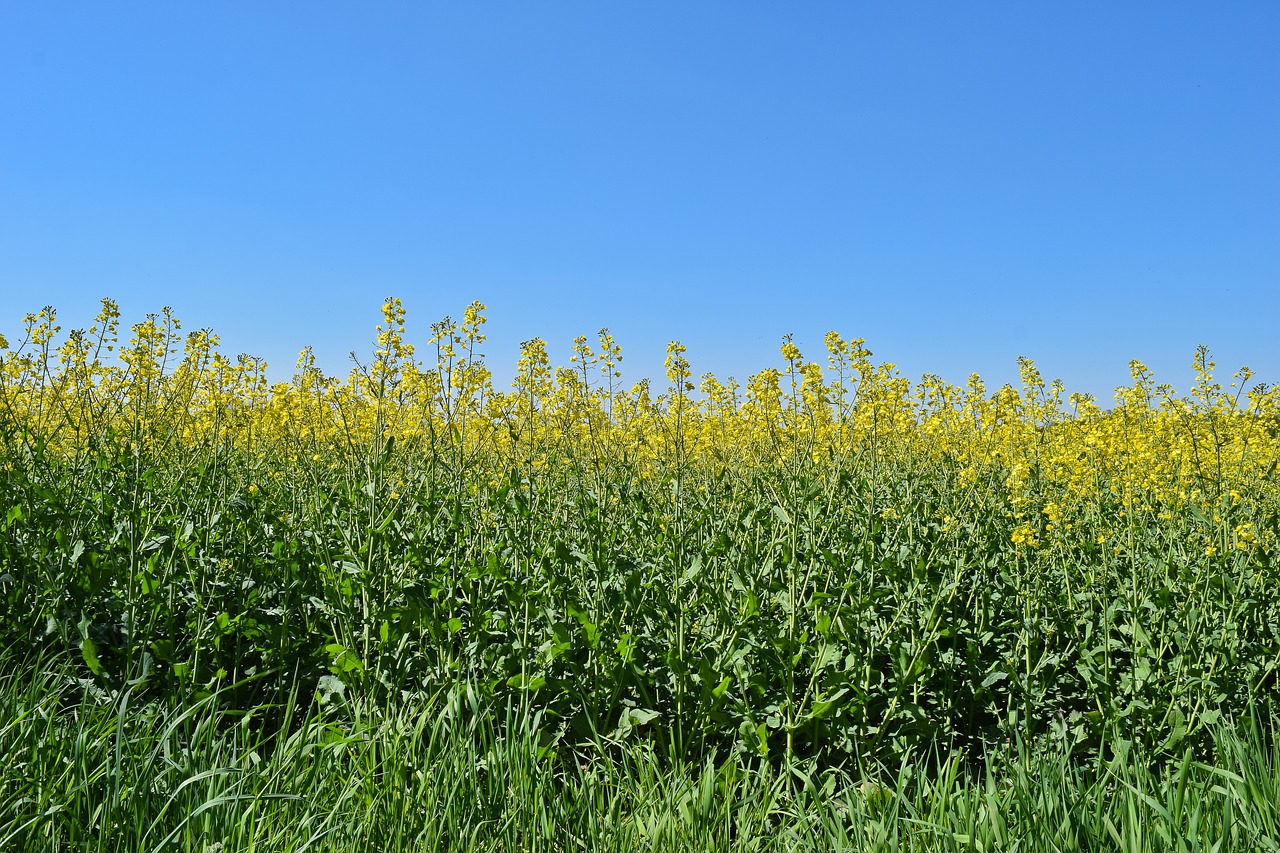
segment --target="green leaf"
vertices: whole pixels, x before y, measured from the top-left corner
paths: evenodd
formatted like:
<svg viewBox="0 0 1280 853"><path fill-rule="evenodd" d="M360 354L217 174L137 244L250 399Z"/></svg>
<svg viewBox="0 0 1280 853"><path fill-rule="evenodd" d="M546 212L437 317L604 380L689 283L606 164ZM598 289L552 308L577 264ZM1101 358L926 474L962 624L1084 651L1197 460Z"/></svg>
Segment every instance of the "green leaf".
<svg viewBox="0 0 1280 853"><path fill-rule="evenodd" d="M985 689L998 682L1007 678L1009 673L1002 671L994 671L987 676L981 683L981 687Z"/></svg>
<svg viewBox="0 0 1280 853"><path fill-rule="evenodd" d="M762 722L755 728L755 735L757 740L756 747L756 753L759 757L766 758L769 752L768 739L768 726Z"/></svg>
<svg viewBox="0 0 1280 853"><path fill-rule="evenodd" d="M616 651L623 662L629 663L633 660L636 644L633 635L629 633L623 633L617 642L616 647Z"/></svg>
<svg viewBox="0 0 1280 853"><path fill-rule="evenodd" d="M173 640L167 639L155 640L151 645L152 651L157 659L165 663L171 663L174 661L176 648Z"/></svg>
<svg viewBox="0 0 1280 853"><path fill-rule="evenodd" d="M840 704L840 700L849 692L848 688L841 688L830 696L825 699L815 701L808 717L812 719L827 719L831 714Z"/></svg>
<svg viewBox="0 0 1280 853"><path fill-rule="evenodd" d="M525 690L536 691L546 684L546 678L541 674L537 674L532 676L522 673L511 677L506 681L507 686Z"/></svg>
<svg viewBox="0 0 1280 853"><path fill-rule="evenodd" d="M91 672L96 676L101 676L104 670L98 657L96 643L91 639L87 637L82 640L81 647L82 657Z"/></svg>
<svg viewBox="0 0 1280 853"><path fill-rule="evenodd" d="M332 656L332 662L329 669L336 674L363 671L364 667L358 656L341 644L334 643L326 646L325 651Z"/></svg>
<svg viewBox="0 0 1280 853"><path fill-rule="evenodd" d="M317 693L320 693L321 703L328 703L335 694L341 697L345 697L346 686L340 679L332 675L325 675L320 678L317 687Z"/></svg>
<svg viewBox="0 0 1280 853"><path fill-rule="evenodd" d="M638 709L634 708L628 710L627 714L632 723L638 725L648 724L660 716L659 712L647 709Z"/></svg>

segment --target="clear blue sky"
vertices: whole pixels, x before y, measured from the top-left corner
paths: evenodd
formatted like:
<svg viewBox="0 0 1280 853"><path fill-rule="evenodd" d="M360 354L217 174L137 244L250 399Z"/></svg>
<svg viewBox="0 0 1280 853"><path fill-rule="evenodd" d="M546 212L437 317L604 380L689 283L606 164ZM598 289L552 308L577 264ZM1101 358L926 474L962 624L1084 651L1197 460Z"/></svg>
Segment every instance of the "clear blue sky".
<svg viewBox="0 0 1280 853"><path fill-rule="evenodd" d="M826 330L866 337L877 358L960 382L974 369L994 384L1016 378L1016 356L1033 357L1047 375L1108 401L1135 356L1184 389L1197 343L1212 347L1224 378L1243 363L1280 382L1280 5L1272 3L238 3L3 3L0 7L0 328L12 336L23 314L53 303L67 326L86 325L102 295L119 299L129 322L171 304L188 328L213 326L229 351L259 354L285 379L301 346L312 343L327 369L345 373L350 349L368 353L383 297L402 296L416 340L426 342L430 323L478 298L490 304L489 362L499 378L510 379L519 340L542 335L564 363L572 337L609 325L624 348L627 379L659 374L666 341L682 338L696 369L739 376L777 363L780 335L791 331L807 356L818 356Z"/></svg>

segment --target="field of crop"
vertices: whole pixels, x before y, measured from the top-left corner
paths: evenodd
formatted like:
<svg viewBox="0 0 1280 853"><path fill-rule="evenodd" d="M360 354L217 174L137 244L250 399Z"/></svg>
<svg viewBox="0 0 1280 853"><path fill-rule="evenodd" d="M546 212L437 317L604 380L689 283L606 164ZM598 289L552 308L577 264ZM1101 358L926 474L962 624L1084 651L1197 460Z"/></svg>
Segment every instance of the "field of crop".
<svg viewBox="0 0 1280 853"><path fill-rule="evenodd" d="M495 388L483 357L484 305L434 324L416 349L399 301L385 303L374 350L344 377L325 376L304 351L290 383L269 384L261 361L224 356L211 332L185 334L168 310L124 331L109 300L91 329L63 334L48 309L0 344L0 850L16 850L1084 850L1280 850L1280 473L1280 391L1243 370L1221 381L1206 349L1194 354L1192 390L1178 395L1137 362L1113 403L1068 393L1022 358L1020 388L909 380L854 341L831 332L819 359L784 338L778 364L738 382L695 373L679 343L669 345L665 383L623 384L620 348L607 331L575 341L569 366L553 367L543 340L525 342L511 389Z"/></svg>

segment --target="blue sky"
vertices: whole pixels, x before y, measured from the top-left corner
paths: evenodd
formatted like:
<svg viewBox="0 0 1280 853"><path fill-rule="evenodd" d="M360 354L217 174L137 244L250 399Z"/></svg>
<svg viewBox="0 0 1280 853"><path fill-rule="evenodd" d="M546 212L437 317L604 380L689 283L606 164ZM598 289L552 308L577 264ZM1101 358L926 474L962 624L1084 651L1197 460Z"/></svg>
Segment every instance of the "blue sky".
<svg viewBox="0 0 1280 853"><path fill-rule="evenodd" d="M608 325L624 348L626 379L659 374L666 341L682 339L696 370L740 377L778 362L780 336L791 332L807 356L819 356L827 329L866 338L877 359L895 361L912 378L928 370L960 383L975 369L995 385L1016 378L1016 356L1031 356L1047 375L1106 400L1140 357L1164 380L1187 388L1195 345L1209 344L1225 377L1243 363L1280 382L1280 5L1269 3L811 3L460 3L112 4L5 4L0 9L0 328L12 337L23 314L52 303L66 327L87 324L103 295L119 300L128 322L170 304L189 328L212 326L228 349L266 357L276 378L288 377L299 348L311 343L329 371L346 373L348 351L369 352L383 297L403 298L413 337L425 344L430 323L478 298L490 306L488 357L497 376L509 380L520 340L542 335L564 363L573 337Z"/></svg>

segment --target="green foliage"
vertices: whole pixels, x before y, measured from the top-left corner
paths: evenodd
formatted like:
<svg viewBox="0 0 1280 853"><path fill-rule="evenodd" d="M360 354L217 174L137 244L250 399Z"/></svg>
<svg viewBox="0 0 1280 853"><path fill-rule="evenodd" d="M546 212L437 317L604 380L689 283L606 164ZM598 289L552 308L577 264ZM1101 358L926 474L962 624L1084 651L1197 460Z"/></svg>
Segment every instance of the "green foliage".
<svg viewBox="0 0 1280 853"><path fill-rule="evenodd" d="M1029 549L1014 544L1000 489L958 485L956 472L906 459L870 467L857 458L831 468L694 471L661 483L615 463L603 474L571 459L558 470L482 470L388 444L376 454L313 464L255 458L214 447L154 459L121 448L67 460L29 446L10 453L0 484L6 512L0 544L7 580L0 588L5 649L24 655L53 648L74 652L97 688L193 702L215 690L230 709L280 704L288 682L304 699L336 684L388 703L411 700L466 681L488 702L542 714L556 747L640 741L682 761L729 755L742 762L807 760L819 767L891 768L910 755L958 753L973 758L1014 740L1055 740L1090 755L1115 735L1173 755L1209 747L1211 723L1236 721L1274 701L1280 653L1280 597L1264 550L1213 557L1183 546L1187 517L1130 527L1122 544Z"/></svg>
<svg viewBox="0 0 1280 853"><path fill-rule="evenodd" d="M489 466L401 443L322 457L268 458L217 446L141 451L106 435L90 453L60 456L21 435L6 435L0 473L0 657L24 678L5 681L2 750L23 762L0 793L0 848L29 849L151 849L166 837L192 850L223 832L270 849L373 847L463 849L506 831L507 849L558 849L589 828L601 850L666 843L695 849L728 826L788 845L915 849L1008 849L1014 823L1092 821L1073 849L1131 842L1138 823L1207 839L1230 823L1220 810L1241 790L1252 804L1279 789L1269 755L1280 652L1280 594L1266 549L1209 554L1187 534L1205 521L1191 513L1131 521L1104 544L1082 536L1046 549L1015 545L1014 520L999 480L966 482L949 464L883 456L681 471L664 481L620 460L565 458L559 467ZM1253 838L1276 839L1275 814L1258 804ZM391 821L385 835L352 829L371 814ZM1105 500L1082 523L1112 529ZM1215 803L1193 814L1186 785ZM1260 726L1244 753L1231 732ZM515 828L547 827L535 845ZM109 828L138 843L109 846Z"/></svg>

